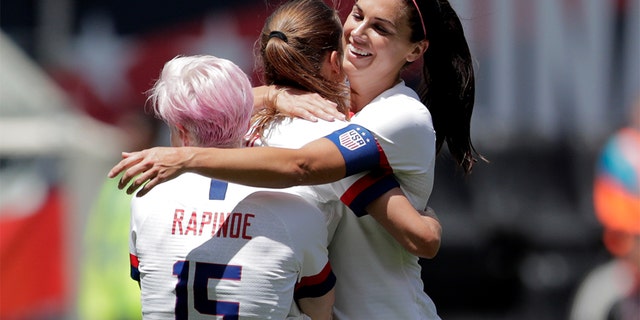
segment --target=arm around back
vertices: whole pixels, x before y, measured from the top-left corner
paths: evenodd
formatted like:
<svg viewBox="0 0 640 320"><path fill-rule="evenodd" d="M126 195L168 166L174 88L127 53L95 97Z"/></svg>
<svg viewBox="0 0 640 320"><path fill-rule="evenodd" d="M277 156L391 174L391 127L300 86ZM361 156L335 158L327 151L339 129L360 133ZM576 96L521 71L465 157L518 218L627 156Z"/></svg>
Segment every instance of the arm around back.
<svg viewBox="0 0 640 320"><path fill-rule="evenodd" d="M130 153L123 153L123 159L111 169L108 175L111 179L123 172L118 187L123 190L128 184L127 193L131 194L140 189L136 195L142 196L158 184L172 179L184 172L193 172L213 178L252 186L278 188L300 185L308 185L326 183L336 181L344 177L346 172L345 160L336 145L328 139L322 138L310 143L299 149L289 149L269 147L225 149L216 148L180 147L158 147Z"/></svg>

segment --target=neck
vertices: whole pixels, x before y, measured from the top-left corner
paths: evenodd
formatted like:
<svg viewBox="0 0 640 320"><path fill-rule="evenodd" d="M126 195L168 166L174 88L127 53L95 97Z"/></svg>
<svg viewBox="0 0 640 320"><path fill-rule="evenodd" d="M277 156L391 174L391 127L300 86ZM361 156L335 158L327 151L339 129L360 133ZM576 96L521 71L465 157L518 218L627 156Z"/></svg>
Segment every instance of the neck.
<svg viewBox="0 0 640 320"><path fill-rule="evenodd" d="M364 78L362 77L353 79L354 81L350 78L350 86L351 90L350 101L350 110L355 113L357 113L373 100L385 91L391 88L400 82L400 78L392 78L390 77L386 80L375 77Z"/></svg>

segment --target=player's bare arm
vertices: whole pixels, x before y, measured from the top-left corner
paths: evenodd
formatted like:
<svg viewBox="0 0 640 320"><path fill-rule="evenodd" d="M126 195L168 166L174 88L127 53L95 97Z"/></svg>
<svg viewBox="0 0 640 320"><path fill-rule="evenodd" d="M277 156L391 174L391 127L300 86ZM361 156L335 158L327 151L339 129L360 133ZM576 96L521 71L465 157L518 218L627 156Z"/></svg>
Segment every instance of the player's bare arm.
<svg viewBox="0 0 640 320"><path fill-rule="evenodd" d="M333 306L335 302L335 288L333 288L323 296L315 298L302 298L297 301L299 307L302 312L314 320L329 320L333 319Z"/></svg>
<svg viewBox="0 0 640 320"><path fill-rule="evenodd" d="M390 190L369 204L366 208L367 212L379 223L408 251L417 256L425 258L434 258L440 248L441 238L441 226L439 221L436 216L434 211L430 208L423 212L419 212L413 207L400 188L397 187Z"/></svg>
<svg viewBox="0 0 640 320"><path fill-rule="evenodd" d="M273 85L269 86L253 87L254 101L254 109L264 108L267 105L275 105L281 113L315 122L319 118L328 121L334 121L335 119L344 120L346 116L337 110L337 105L335 102L322 98L319 94L288 87L277 87Z"/></svg>
<svg viewBox="0 0 640 320"><path fill-rule="evenodd" d="M126 193L132 194L139 189L136 196L142 196L160 183L170 180L187 171L218 179L241 184L260 187L282 188L299 185L309 185L333 182L343 178L346 173L345 162L339 150L334 143L327 139L323 138L314 141L299 149L289 149L268 147L228 149L185 147L175 148L159 147L123 154L124 159L110 170L108 177L112 178L122 174L118 187L123 190L127 186Z"/></svg>

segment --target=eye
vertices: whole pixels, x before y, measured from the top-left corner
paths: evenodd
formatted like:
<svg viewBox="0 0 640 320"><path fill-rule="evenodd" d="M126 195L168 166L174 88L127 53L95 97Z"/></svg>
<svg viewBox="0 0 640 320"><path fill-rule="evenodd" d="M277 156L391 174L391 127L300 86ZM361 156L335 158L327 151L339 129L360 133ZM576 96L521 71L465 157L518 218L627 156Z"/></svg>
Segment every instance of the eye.
<svg viewBox="0 0 640 320"><path fill-rule="evenodd" d="M376 31L377 32L382 35L387 35L389 34L388 30L384 27L380 25L375 25L374 28Z"/></svg>
<svg viewBox="0 0 640 320"><path fill-rule="evenodd" d="M363 18L361 13L361 9L356 5L355 4L352 8L351 14L350 14L353 19L357 21L361 21Z"/></svg>
<svg viewBox="0 0 640 320"><path fill-rule="evenodd" d="M359 13L355 12L354 12L350 15L352 16L354 20L359 21L361 21L363 19L361 15Z"/></svg>

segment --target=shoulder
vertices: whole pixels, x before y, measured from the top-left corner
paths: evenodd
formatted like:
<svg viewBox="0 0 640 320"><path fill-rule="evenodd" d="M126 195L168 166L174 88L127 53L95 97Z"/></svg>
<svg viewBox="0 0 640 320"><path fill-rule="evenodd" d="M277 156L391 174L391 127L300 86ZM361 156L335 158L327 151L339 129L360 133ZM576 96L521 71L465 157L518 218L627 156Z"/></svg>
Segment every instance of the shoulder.
<svg viewBox="0 0 640 320"><path fill-rule="evenodd" d="M361 124L371 130L377 133L376 126L395 128L422 127L428 129L433 129L431 114L425 105L421 103L417 95L414 90L401 83L384 92L365 107L352 118L352 122Z"/></svg>
<svg viewBox="0 0 640 320"><path fill-rule="evenodd" d="M370 104L378 106L391 103L400 107L409 109L418 108L421 110L426 108L420 100L418 94L414 90L409 87L402 81L395 86L387 90L374 99Z"/></svg>
<svg viewBox="0 0 640 320"><path fill-rule="evenodd" d="M160 184L156 186L144 196L140 197L132 196L132 204L143 205L153 205L157 206L165 203L170 200L175 200L180 199L185 200L197 197L203 194L208 194L210 186L211 179L194 173L187 172L169 181Z"/></svg>
<svg viewBox="0 0 640 320"><path fill-rule="evenodd" d="M298 148L314 140L322 137L334 131L344 127L349 123L344 121L335 121L331 122L323 120L318 120L317 122L313 122L298 118L287 120L269 128L265 133L262 143L267 146L290 148Z"/></svg>
<svg viewBox="0 0 640 320"><path fill-rule="evenodd" d="M237 208L242 207L251 208L257 210L275 214L295 212L299 212L314 211L319 210L298 195L282 191L262 190L258 189L248 195L238 203Z"/></svg>

